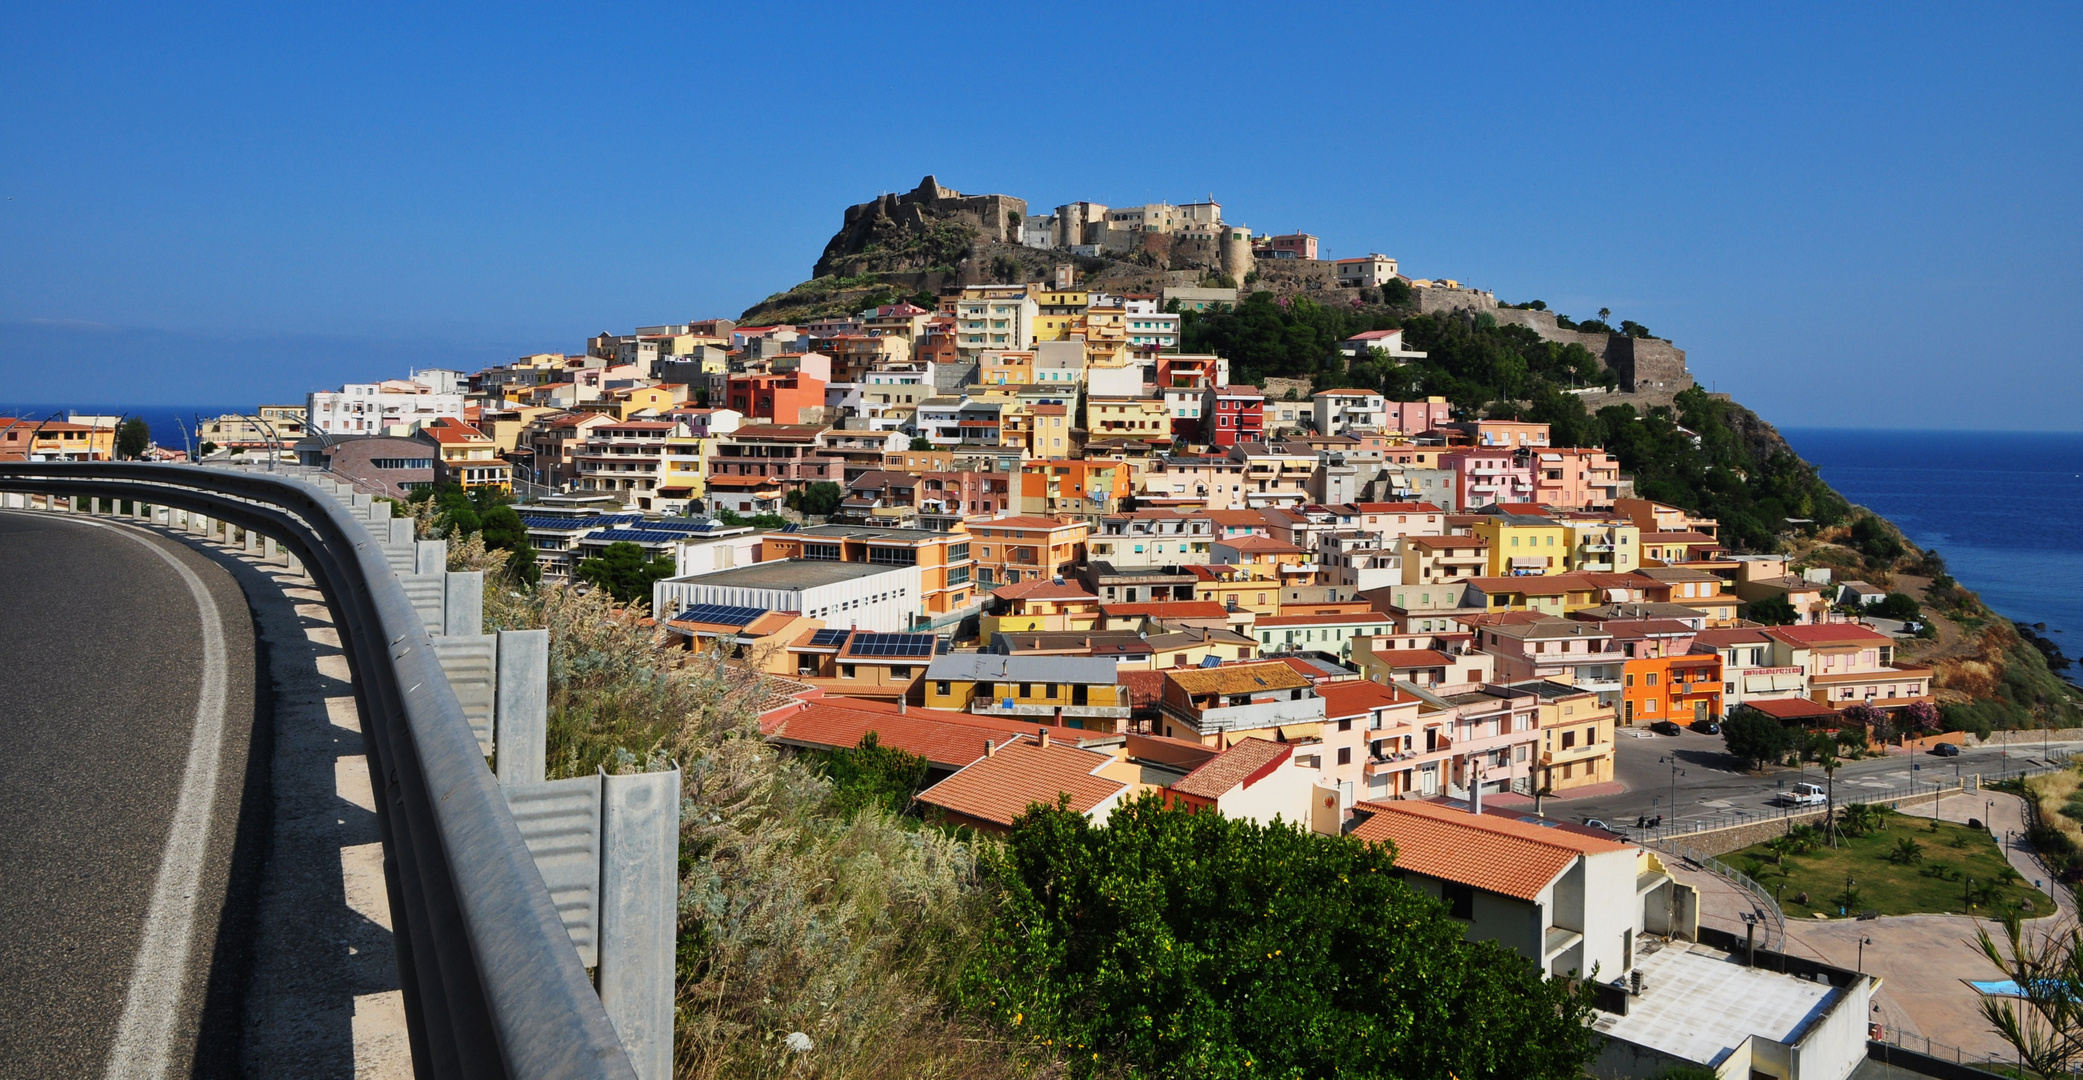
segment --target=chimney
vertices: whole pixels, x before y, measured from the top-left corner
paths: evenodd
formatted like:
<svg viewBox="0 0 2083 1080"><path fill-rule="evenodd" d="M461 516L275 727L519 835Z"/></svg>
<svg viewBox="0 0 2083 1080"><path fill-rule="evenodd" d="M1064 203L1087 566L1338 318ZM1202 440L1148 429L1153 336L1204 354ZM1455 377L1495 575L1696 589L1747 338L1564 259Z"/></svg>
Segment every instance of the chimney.
<svg viewBox="0 0 2083 1080"><path fill-rule="evenodd" d="M1044 748L1048 748L1051 744L1049 731L1047 727L1043 727L1039 729L1039 745Z"/></svg>
<svg viewBox="0 0 2083 1080"><path fill-rule="evenodd" d="M995 753L995 747L992 741L987 737L985 741L984 755L987 759L993 757Z"/></svg>
<svg viewBox="0 0 2083 1080"><path fill-rule="evenodd" d="M900 697L897 703L899 707L899 714L906 714L908 701L905 697Z"/></svg>

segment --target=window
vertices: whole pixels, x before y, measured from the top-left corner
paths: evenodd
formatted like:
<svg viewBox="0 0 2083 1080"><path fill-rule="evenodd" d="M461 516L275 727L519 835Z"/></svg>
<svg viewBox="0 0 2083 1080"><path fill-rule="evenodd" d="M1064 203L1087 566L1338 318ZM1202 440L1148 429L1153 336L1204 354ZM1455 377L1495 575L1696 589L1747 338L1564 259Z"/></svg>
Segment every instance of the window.
<svg viewBox="0 0 2083 1080"><path fill-rule="evenodd" d="M951 695L951 685L949 681L936 681L936 694L943 696L947 696Z"/></svg>
<svg viewBox="0 0 2083 1080"><path fill-rule="evenodd" d="M893 678L904 679L910 678L912 673L912 668L909 666L892 666L890 669L890 674Z"/></svg>
<svg viewBox="0 0 2083 1080"><path fill-rule="evenodd" d="M1337 752L1337 763L1341 765L1347 765L1351 764L1351 757L1352 751L1350 747L1340 747Z"/></svg>
<svg viewBox="0 0 2083 1080"><path fill-rule="evenodd" d="M850 664L840 665L841 674L843 678L852 679L857 677L857 670L855 665Z"/></svg>
<svg viewBox="0 0 2083 1080"><path fill-rule="evenodd" d="M834 561L841 561L841 550L839 545L831 544L812 544L806 543L803 548L803 558L807 560Z"/></svg>
<svg viewBox="0 0 2083 1080"><path fill-rule="evenodd" d="M1442 899L1449 908L1449 914L1453 917L1471 921L1473 914L1473 890L1470 886L1456 882L1447 881L1442 883Z"/></svg>

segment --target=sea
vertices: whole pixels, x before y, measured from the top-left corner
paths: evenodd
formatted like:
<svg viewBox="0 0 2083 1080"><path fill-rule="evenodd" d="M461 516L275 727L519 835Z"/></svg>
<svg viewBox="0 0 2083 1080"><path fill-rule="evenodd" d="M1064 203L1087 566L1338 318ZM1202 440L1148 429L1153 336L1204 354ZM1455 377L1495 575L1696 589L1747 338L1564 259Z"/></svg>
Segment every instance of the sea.
<svg viewBox="0 0 2083 1080"><path fill-rule="evenodd" d="M144 418L151 429L153 441L161 447L179 450L190 450L198 423L226 414L251 414L256 405L213 405L149 406L82 403L19 403L0 400L0 417L24 417L37 422L55 414L60 421L70 414L109 415Z"/></svg>
<svg viewBox="0 0 2083 1080"><path fill-rule="evenodd" d="M1843 496L1888 518L1919 546L1940 551L1952 575L1998 613L2026 626L2045 623L2045 633L2069 658L2083 657L2083 433L1820 429L1783 428L1780 433Z"/></svg>

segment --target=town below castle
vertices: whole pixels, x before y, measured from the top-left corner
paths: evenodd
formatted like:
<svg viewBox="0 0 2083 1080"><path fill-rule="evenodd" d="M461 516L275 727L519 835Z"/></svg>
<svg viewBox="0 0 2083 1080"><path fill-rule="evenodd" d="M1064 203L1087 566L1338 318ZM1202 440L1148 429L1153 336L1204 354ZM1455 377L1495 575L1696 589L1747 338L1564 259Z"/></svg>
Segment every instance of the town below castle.
<svg viewBox="0 0 2083 1080"><path fill-rule="evenodd" d="M1638 328L1578 322L1449 278L1412 277L1387 253L1327 259L1315 234L1254 232L1214 202L1062 205L1040 215L1009 195L963 196L929 178L915 190L850 207L808 282L734 319L710 316L629 329L475 371L428 368L204 422L195 457L311 466L367 494L421 507L424 527L444 528L443 501L483 519L510 506L512 565L541 582L612 591L678 648L718 654L773 686L761 731L783 748L845 751L871 736L930 765L912 808L942 823L1002 834L1029 806L1062 804L1097 823L1145 793L1225 815L1390 843L1409 882L1547 973L1648 970L1674 988L1696 975L1763 1004L1705 1036L1678 1035L1654 1010L1707 1008L1704 996L1601 1015L1614 1061L1706 1066L1727 1041L1801 1063L1796 1074L1843 1077L1863 1054L1871 978L1822 965L1811 978L1711 963L1680 948L1642 952L1644 939L1739 942L1703 929L1697 889L1613 830L1542 820L1535 811L1617 791L1616 746L1643 731L1710 731L1738 716L1804 731L1930 728L1934 671L1895 657L1903 627L1866 617L1886 593L1736 542L1713 517L1644 495L1608 447L1572 444L1552 426L1428 393L1397 399L1341 376L1416 366L1429 356L1398 327L1355 331L1332 342L1316 377L1269 374L1246 356L1191 348L1195 323L1261 304L1404 313L1523 330L1540 346L1579 350L1594 378L1561 393L1660 416L1695 386L1682 351ZM15 457L86 459L114 456L114 417L0 424Z"/></svg>

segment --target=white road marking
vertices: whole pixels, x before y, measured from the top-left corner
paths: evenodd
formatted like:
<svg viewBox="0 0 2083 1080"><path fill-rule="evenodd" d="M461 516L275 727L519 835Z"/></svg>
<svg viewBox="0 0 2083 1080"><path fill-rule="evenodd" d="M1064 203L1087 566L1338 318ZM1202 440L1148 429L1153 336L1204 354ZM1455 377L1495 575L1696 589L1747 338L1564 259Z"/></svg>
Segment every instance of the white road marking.
<svg viewBox="0 0 2083 1080"><path fill-rule="evenodd" d="M187 977L200 881L208 846L209 830L218 783L227 700L227 657L220 611L204 583L193 570L156 544L124 528L85 519L80 523L106 529L141 544L171 566L189 588L201 615L202 677L192 735L179 793L118 1028L104 1074L113 1080L156 1080L169 1073L171 1043Z"/></svg>

